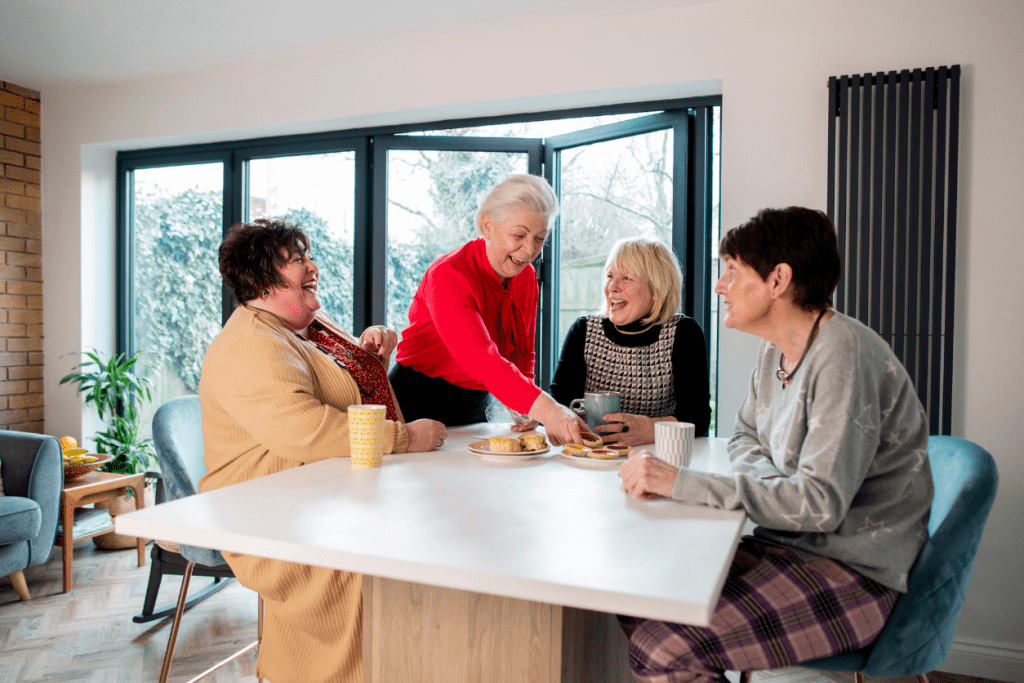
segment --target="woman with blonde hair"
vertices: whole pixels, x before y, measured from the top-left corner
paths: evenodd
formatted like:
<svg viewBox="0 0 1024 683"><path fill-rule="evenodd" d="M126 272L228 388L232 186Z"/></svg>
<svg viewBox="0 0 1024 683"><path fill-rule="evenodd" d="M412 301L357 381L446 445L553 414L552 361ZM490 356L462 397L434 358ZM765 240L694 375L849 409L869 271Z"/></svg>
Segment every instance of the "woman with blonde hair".
<svg viewBox="0 0 1024 683"><path fill-rule="evenodd" d="M542 177L513 174L494 187L482 202L475 219L479 238L436 260L425 272L409 310L409 323L397 348L396 364L389 376L403 410L408 419L431 418L450 426L486 421L485 410L492 396L512 410L530 417L518 429L528 429L541 422L553 443L580 442L585 424L534 383L536 317L539 294L533 262L540 253L558 213L558 200L551 186Z"/></svg>
<svg viewBox="0 0 1024 683"><path fill-rule="evenodd" d="M662 241L644 238L622 239L613 246L605 265L604 298L599 316L582 316L569 328L550 389L555 399L566 405L586 392L615 390L621 394L621 412L604 416L610 424L596 427L606 441L631 446L653 442L655 421L682 421L694 423L697 437L706 434L710 422L709 387L706 346L703 332L693 319L680 314L682 275L676 256Z"/></svg>

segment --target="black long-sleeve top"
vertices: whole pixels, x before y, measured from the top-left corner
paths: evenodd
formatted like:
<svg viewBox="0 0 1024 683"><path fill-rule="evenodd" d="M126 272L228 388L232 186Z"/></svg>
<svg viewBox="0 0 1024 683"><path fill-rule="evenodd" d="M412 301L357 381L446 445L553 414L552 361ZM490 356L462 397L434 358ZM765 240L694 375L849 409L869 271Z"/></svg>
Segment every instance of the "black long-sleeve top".
<svg viewBox="0 0 1024 683"><path fill-rule="evenodd" d="M711 417L708 364L703 332L692 318L677 316L666 323L636 334L623 334L642 330L644 326L638 321L617 329L607 318L583 316L574 323L567 334L550 388L551 394L558 402L568 406L572 400L583 397L586 391L605 390L619 391L622 396L622 412L653 417L673 415L677 420L694 423L696 436L706 436Z"/></svg>

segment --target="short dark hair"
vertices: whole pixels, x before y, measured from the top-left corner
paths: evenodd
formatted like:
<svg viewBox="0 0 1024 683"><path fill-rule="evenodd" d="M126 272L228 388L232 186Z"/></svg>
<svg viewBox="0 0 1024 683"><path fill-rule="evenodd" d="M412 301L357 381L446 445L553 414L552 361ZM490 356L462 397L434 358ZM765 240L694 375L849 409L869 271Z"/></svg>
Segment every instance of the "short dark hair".
<svg viewBox="0 0 1024 683"><path fill-rule="evenodd" d="M832 306L832 296L841 275L841 260L838 250L836 231L832 222L824 212L801 207L792 207L778 209L763 209L747 222L728 231L720 242L719 253L739 260L756 270L765 280L778 264L785 263L792 267L793 302L805 310L820 310Z"/></svg>
<svg viewBox="0 0 1024 683"><path fill-rule="evenodd" d="M284 265L289 257L297 253L309 253L310 243L308 238L298 225L292 225L282 220L268 219L257 219L251 224L237 223L231 227L219 248L219 266L221 274L236 300L240 304L260 297L273 285L279 285L283 282L277 268ZM283 249L288 257L281 255Z"/></svg>

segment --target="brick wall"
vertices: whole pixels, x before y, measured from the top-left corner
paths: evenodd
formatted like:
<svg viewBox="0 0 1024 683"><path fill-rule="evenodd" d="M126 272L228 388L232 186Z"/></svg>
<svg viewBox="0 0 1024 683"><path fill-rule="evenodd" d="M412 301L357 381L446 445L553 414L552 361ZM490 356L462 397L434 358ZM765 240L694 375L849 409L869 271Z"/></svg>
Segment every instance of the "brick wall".
<svg viewBox="0 0 1024 683"><path fill-rule="evenodd" d="M0 80L0 238L0 428L43 433L43 357L41 249L41 213L40 170L41 166L40 117L40 93Z"/></svg>

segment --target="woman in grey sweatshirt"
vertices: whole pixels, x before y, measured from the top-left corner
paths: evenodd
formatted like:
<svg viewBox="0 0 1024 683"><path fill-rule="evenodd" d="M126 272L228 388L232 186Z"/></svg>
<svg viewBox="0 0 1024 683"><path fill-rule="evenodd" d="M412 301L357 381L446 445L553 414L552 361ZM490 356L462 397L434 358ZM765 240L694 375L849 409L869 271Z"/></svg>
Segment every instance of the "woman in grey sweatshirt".
<svg viewBox="0 0 1024 683"><path fill-rule="evenodd" d="M725 309L724 326L754 334L763 340L729 447L733 473L718 475L677 468L636 453L621 470L625 490L640 497L668 496L684 502L745 511L758 528L741 543L709 628L623 617L621 622L630 635L630 664L638 681L718 683L726 670L747 671L777 668L862 647L875 640L900 593L906 591L908 574L926 538L933 489L927 454L928 420L910 378L887 344L874 332L855 320L831 310L831 294L838 282L841 265L834 226L823 212L794 207L767 210L726 234L720 246L724 272L716 287Z"/></svg>

